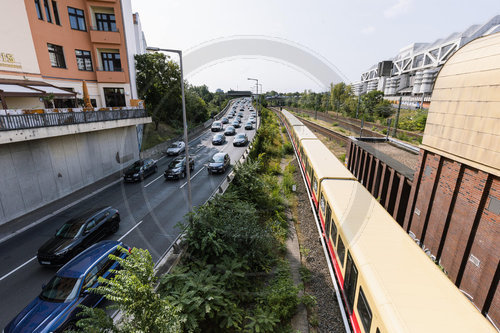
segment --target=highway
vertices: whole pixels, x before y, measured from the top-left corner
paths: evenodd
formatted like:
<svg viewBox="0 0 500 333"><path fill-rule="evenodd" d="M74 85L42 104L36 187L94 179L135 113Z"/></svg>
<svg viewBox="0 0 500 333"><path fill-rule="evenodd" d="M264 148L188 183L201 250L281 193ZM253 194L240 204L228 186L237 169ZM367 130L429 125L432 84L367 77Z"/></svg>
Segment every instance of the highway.
<svg viewBox="0 0 500 333"><path fill-rule="evenodd" d="M149 249L154 261L158 260L176 238L181 231L175 225L182 220L189 209L188 204L186 179L165 181L163 174L169 162L175 157L162 157L157 162L158 172L146 178L143 182L133 183L119 182L92 196L72 207L0 244L0 321L1 329L40 292L42 284L47 282L58 269L42 267L36 259L37 250L65 221L90 209L106 206L111 206L119 210L121 218L120 228L116 234L107 237L107 239L121 240L128 246ZM227 143L221 146L213 146L211 142L212 134L209 129L189 144L189 151L195 161L195 167L191 175L192 199L194 206L202 205L218 187L230 171L220 175L208 175L205 165L214 153L221 151L229 153L232 166L241 156L247 147L234 147L232 143L234 136L227 136ZM244 125L250 114L246 107L241 128L237 129L237 133L246 132L251 142L255 134L255 130L244 130Z"/></svg>

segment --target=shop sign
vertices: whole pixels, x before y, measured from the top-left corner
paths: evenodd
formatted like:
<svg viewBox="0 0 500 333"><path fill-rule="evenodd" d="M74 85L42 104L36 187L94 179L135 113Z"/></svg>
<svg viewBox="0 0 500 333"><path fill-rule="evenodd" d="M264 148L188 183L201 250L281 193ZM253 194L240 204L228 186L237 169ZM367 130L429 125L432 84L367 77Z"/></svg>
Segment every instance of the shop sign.
<svg viewBox="0 0 500 333"><path fill-rule="evenodd" d="M15 61L14 55L12 53L8 53L0 52L0 67L21 68L21 65Z"/></svg>

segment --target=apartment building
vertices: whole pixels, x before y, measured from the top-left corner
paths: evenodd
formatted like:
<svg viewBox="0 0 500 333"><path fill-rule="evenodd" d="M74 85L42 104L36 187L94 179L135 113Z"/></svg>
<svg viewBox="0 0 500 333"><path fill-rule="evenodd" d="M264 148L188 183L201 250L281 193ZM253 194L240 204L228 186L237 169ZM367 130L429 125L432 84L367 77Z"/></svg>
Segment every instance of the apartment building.
<svg viewBox="0 0 500 333"><path fill-rule="evenodd" d="M18 1L0 0L2 7L7 9L4 13L0 33L0 97L3 109L56 107L63 108L82 106L84 80L86 83L92 104L95 108L129 106L131 101L137 98L135 83L135 69L132 58L141 48L136 45L136 33L142 34L135 23L137 14L132 14L130 0L30 0Z"/></svg>

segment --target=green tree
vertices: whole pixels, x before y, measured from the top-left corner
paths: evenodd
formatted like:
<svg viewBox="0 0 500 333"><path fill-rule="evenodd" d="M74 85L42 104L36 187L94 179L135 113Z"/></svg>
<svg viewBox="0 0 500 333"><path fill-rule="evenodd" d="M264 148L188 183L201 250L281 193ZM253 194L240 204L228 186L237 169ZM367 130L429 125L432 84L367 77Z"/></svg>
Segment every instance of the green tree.
<svg viewBox="0 0 500 333"><path fill-rule="evenodd" d="M346 99L350 97L350 87L346 86L345 82L341 82L333 86L333 83L331 83L330 88L330 102L333 107L335 111L339 112L340 105L344 103Z"/></svg>
<svg viewBox="0 0 500 333"><path fill-rule="evenodd" d="M383 101L383 96L384 96L383 92L375 90L367 93L361 96L362 107L364 112L368 113L369 115L373 116L375 109L376 106Z"/></svg>
<svg viewBox="0 0 500 333"><path fill-rule="evenodd" d="M393 108L390 102L386 100L382 100L374 107L374 112L376 116L382 118L386 118L392 115L393 113Z"/></svg>
<svg viewBox="0 0 500 333"><path fill-rule="evenodd" d="M119 309L122 314L122 319L116 326L103 309L84 307L83 316L77 323L77 327L87 332L105 332L130 333L134 332L145 333L168 333L181 332L182 324L179 314L180 309L171 305L168 300L161 298L154 288L157 280L154 274L154 265L150 253L146 250L133 248L125 259L110 254L110 258L117 261L121 267L111 279L99 278L100 286L89 291L103 296L114 303L111 307ZM121 248L121 252L128 252L128 249Z"/></svg>
<svg viewBox="0 0 500 333"><path fill-rule="evenodd" d="M145 105L155 124L156 131L160 121L172 124L179 124L182 120L180 73L179 66L165 55L161 53L149 53L135 56L137 74L136 78L139 97L145 101Z"/></svg>

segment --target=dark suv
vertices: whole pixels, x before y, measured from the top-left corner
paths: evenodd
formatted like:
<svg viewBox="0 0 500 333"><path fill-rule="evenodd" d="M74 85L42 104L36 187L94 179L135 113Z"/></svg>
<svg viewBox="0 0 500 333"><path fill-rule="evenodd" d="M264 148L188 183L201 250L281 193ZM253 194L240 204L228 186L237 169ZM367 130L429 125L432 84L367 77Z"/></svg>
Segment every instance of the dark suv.
<svg viewBox="0 0 500 333"><path fill-rule="evenodd" d="M53 237L46 242L38 249L37 258L41 265L52 266L58 266L62 265L82 251L106 236L119 230L120 216L118 210L111 207L105 207L87 212L78 217L69 220L58 229Z"/></svg>
<svg viewBox="0 0 500 333"><path fill-rule="evenodd" d="M141 181L148 176L152 174L157 172L158 169L156 161L152 159L146 159L142 160L139 160L135 162L127 168L124 172L124 181L129 182Z"/></svg>
<svg viewBox="0 0 500 333"><path fill-rule="evenodd" d="M167 170L165 170L164 175L165 179L176 179L185 178L186 174L186 160L185 156L181 157L178 157L171 161L168 166ZM194 171L194 161L190 156L189 161L189 165L190 171Z"/></svg>
<svg viewBox="0 0 500 333"><path fill-rule="evenodd" d="M214 173L224 173L230 166L230 158L228 154L226 153L216 153L210 160L208 166L207 164L207 169L209 174Z"/></svg>

